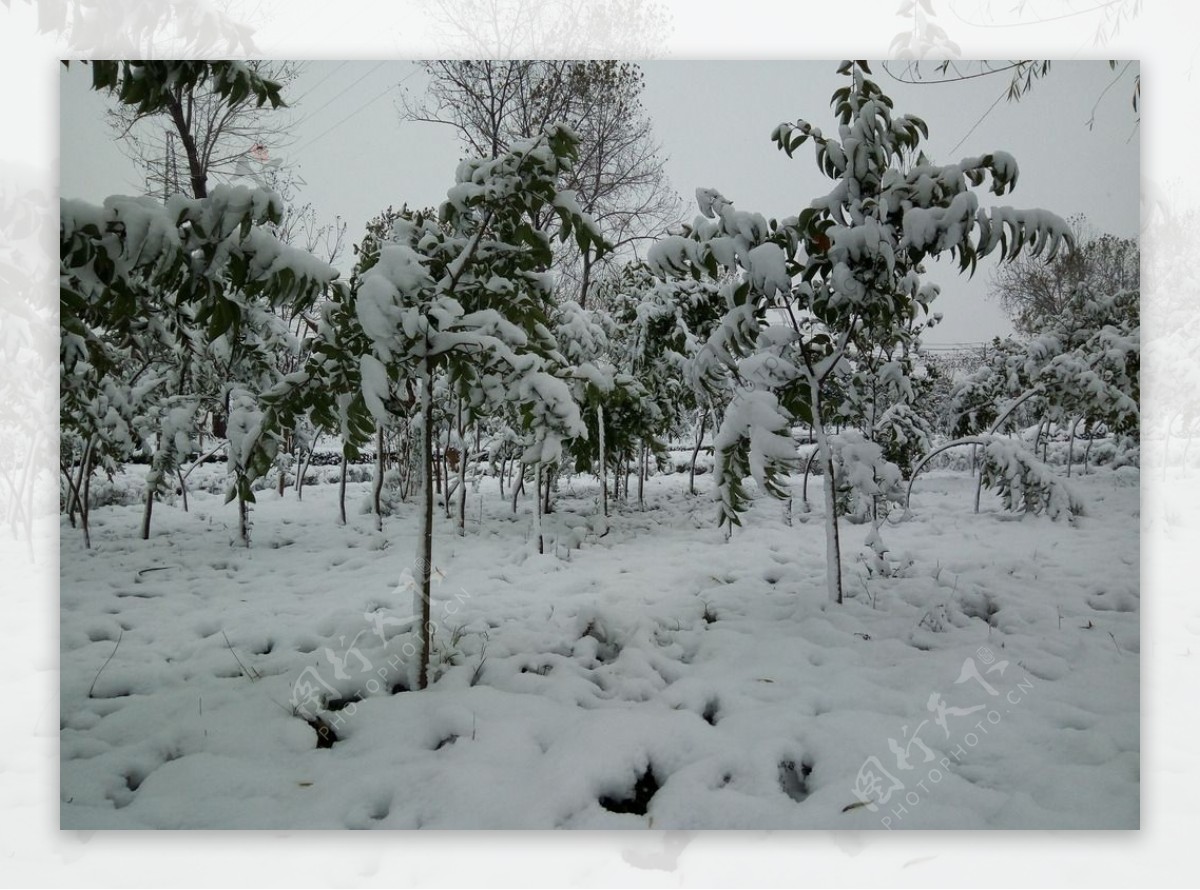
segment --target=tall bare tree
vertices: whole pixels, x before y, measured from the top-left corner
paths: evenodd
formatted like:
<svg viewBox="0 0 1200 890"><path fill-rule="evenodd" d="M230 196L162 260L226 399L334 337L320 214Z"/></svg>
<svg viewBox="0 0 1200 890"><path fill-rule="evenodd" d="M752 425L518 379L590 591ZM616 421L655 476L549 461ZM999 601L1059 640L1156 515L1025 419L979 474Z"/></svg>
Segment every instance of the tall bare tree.
<svg viewBox="0 0 1200 890"><path fill-rule="evenodd" d="M122 103L109 112L109 122L118 137L120 147L144 173L147 193L165 196L177 192L197 198L207 197L211 181L262 170L279 152L289 141L288 113L282 108L263 108L249 94L234 102L218 94L210 83L203 81L191 83L182 82L166 87L163 104L148 110L135 105ZM245 64L258 76L287 89L301 72L301 62L252 61Z"/></svg>
<svg viewBox="0 0 1200 890"><path fill-rule="evenodd" d="M1080 306L1082 302L1097 295L1138 289L1140 252L1137 241L1097 232L1083 216L1075 216L1069 221L1077 237L1077 249L1059 255L1049 262L1026 254L1009 263L999 265L991 276L989 295L1000 303L1018 332L1025 335L1036 335L1065 314L1069 308Z"/></svg>
<svg viewBox="0 0 1200 890"><path fill-rule="evenodd" d="M432 0L427 6L439 43L453 49L448 55L479 58L532 58L550 56L581 59L613 54L626 58L649 58L659 52L671 28L670 15L660 0L606 0L600 4L593 0Z"/></svg>
<svg viewBox="0 0 1200 890"><path fill-rule="evenodd" d="M628 260L641 244L654 240L675 220L680 203L665 174L664 159L641 101L643 73L637 64L615 61L525 60L507 61L424 61L429 86L423 96L404 95L403 119L452 126L467 154L496 157L515 141L536 136L550 124L566 123L580 136L580 157L563 184L575 193L580 208L598 223L613 249L601 263L618 263ZM562 293L586 307L590 285L597 273L591 258L568 241L559 248L554 262L562 281Z"/></svg>

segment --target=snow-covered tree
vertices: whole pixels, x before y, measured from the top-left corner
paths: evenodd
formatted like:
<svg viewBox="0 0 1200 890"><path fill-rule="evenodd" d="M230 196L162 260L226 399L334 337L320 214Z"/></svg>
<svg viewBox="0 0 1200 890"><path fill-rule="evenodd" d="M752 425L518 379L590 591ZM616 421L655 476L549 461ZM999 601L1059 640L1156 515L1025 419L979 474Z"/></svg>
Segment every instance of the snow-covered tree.
<svg viewBox="0 0 1200 890"><path fill-rule="evenodd" d="M481 416L515 405L525 445L522 460L535 467L540 487L543 466L560 459L563 440L587 433L569 386L552 371L566 366L550 328L554 282L548 271L553 236L574 238L581 252L604 249L599 232L560 183L577 153L577 137L566 127L552 126L537 138L519 142L494 158L463 161L437 220L420 211L401 211L380 243L374 262L363 262L355 286L340 288L324 309L309 364L267 395L268 413L256 453L268 451L271 436L299 411L310 410L320 423L341 431L350 448L362 443L373 427L408 409L396 395L411 384L418 396L414 425L419 432L420 506L413 597L414 618L419 622L417 686L427 686L431 639L430 584L432 561L434 383L443 374L468 416ZM537 226L548 217L554 225Z"/></svg>
<svg viewBox="0 0 1200 890"><path fill-rule="evenodd" d="M577 470L594 469L600 484L600 509L603 516L608 517L608 495L607 486L609 459L613 442L613 402L619 391L634 381L626 375L619 375L610 355L611 343L616 334L613 319L604 311L583 309L575 300L566 300L557 307L554 318L554 330L560 352L567 363L561 374L568 382L574 398L581 407L589 435L572 440L570 446Z"/></svg>
<svg viewBox="0 0 1200 890"><path fill-rule="evenodd" d="M711 416L731 395L712 378L703 385L699 379L703 362L697 361L709 337L721 321L726 306L718 282L689 277L657 277L644 262L626 264L619 276L607 283L600 293L610 307L620 335L620 349L630 370L650 388L657 413L657 427L649 432L661 437L691 427L696 436L688 489L694 494L695 462Z"/></svg>
<svg viewBox="0 0 1200 890"><path fill-rule="evenodd" d="M281 222L283 204L273 192L221 185L210 192L202 187L196 197L174 194L164 201L113 196L100 207L63 200L60 227L61 414L67 445L77 442L78 470L67 470L68 512L87 509L86 485L94 466L114 466L138 450L150 455L143 537L148 534L153 498L181 457L192 450L197 417L240 387L252 395L274 381L278 355L294 346L281 319L309 307L338 273L306 252L282 244L270 229ZM215 106L282 104L278 83L265 79L244 62L91 62L94 88L110 91L123 106L141 114L167 113L182 92L205 91ZM236 449L231 449L232 495L239 498L241 537L246 541L246 503L253 497Z"/></svg>
<svg viewBox="0 0 1200 890"><path fill-rule="evenodd" d="M928 128L918 117L893 114L893 103L870 78L866 62L846 61L837 70L850 81L832 95L838 135L830 137L806 121L777 126L772 139L790 156L806 142L813 142L818 166L835 188L793 217L778 221L739 211L714 189L697 190L701 213L689 235L663 238L650 253L650 264L665 276L682 272L715 277L724 269L740 273L739 281L724 288L728 308L723 324L705 346L713 367L723 366L742 386L726 412L717 441L722 521L734 522L745 501L740 478L752 474L770 494L784 493L777 474L794 465L795 453L789 430L795 421L811 424L824 472L829 597L842 600L834 457L827 426L834 413L827 386L842 372L853 341L888 345L925 315L938 289L922 281L925 259L947 253L966 271L973 271L979 258L997 251L1008 260L1024 250L1053 253L1071 237L1065 222L1050 212L1000 207L982 208L973 189L990 178L990 191L1000 196L1014 188L1019 170L1013 157L995 151L947 165L934 165L918 147Z"/></svg>
<svg viewBox="0 0 1200 890"><path fill-rule="evenodd" d="M564 239L573 232L581 250L587 252L601 244L599 234L577 208L570 193L558 191L558 182L576 153L576 139L570 131L555 126L539 138L518 144L495 159L463 162L443 210L445 228L428 219L405 220L393 226L393 242L381 248L379 263L366 273L356 309L358 318L373 348L361 360L364 399L377 419L387 417L382 400L390 370L409 365L420 384L423 511L419 529L414 610L420 610L423 630L419 686L427 685L432 527L432 382L435 371L443 365L470 410L478 413L505 403L519 404L524 426L531 438L522 459L538 467L559 459L562 439L585 434L578 409L565 384L545 369L556 344L548 328L553 284L544 270L550 259L550 234L532 225L542 210L553 207Z"/></svg>
<svg viewBox="0 0 1200 890"><path fill-rule="evenodd" d="M1140 314L1138 290L1123 290L1097 295L1077 294L1054 320L1048 320L1041 334L1025 340L997 340L990 352L989 363L956 385L951 394L951 408L957 420L955 434L995 433L1019 416L1018 408L1028 408L1039 420L1039 428L1056 424L1070 427L1069 471L1075 430L1081 422L1088 432L1099 425L1115 434L1136 436L1140 426Z"/></svg>
<svg viewBox="0 0 1200 890"><path fill-rule="evenodd" d="M868 441L878 443L882 448L882 456L908 474L916 460L929 451L934 431L932 406L927 397L931 382L920 351L920 339L924 330L936 323L940 316L936 314L923 321L912 320L894 331L894 336L884 342L873 342L867 329L852 337L840 375L831 380L830 390L837 407L831 416L839 425L859 430Z"/></svg>
<svg viewBox="0 0 1200 890"><path fill-rule="evenodd" d="M200 409L188 380L223 355L227 365L264 367L279 321L266 307L309 305L337 273L330 266L281 243L262 226L278 218L282 208L273 194L232 186L219 186L204 200L175 195L164 205L147 198L111 197L100 207L77 201L62 200L60 228L60 319L61 421L64 434L77 437L81 457L78 474L69 483L72 498L86 511L81 483L97 465L111 470L138 450L153 454L147 496L151 498L181 454L191 451L186 421ZM235 474L233 491L252 501L245 469L233 454L231 466Z"/></svg>

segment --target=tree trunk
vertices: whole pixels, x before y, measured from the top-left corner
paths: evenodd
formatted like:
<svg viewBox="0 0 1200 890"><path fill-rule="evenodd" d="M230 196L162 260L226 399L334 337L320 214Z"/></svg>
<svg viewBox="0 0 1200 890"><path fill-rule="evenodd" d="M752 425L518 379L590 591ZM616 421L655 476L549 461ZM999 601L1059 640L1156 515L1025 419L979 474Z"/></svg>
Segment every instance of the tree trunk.
<svg viewBox="0 0 1200 890"><path fill-rule="evenodd" d="M75 512L78 499L75 494L74 481L72 477L73 467L60 467L60 473L65 481L66 487L64 503L70 526L73 528L77 527Z"/></svg>
<svg viewBox="0 0 1200 890"><path fill-rule="evenodd" d="M157 476L156 471L151 470L150 477L147 481L147 486L141 531L141 536L142 540L148 540L150 535L151 521L155 491L157 487Z"/></svg>
<svg viewBox="0 0 1200 890"><path fill-rule="evenodd" d="M83 451L77 476L72 479L71 467L63 471L68 486L67 501L67 507L73 526L74 524L74 510L78 510L86 548L90 550L90 531L88 521L88 499L90 492L90 463L93 443L90 438Z"/></svg>
<svg viewBox="0 0 1200 890"><path fill-rule="evenodd" d="M1083 475L1087 475L1089 470L1089 463L1090 451L1095 438L1095 430L1094 427L1089 434L1088 443L1085 449L1083 472Z"/></svg>
<svg viewBox="0 0 1200 890"><path fill-rule="evenodd" d="M457 416L459 447L458 487L457 524L457 530L460 537L465 536L466 480L467 451L465 437L465 429L462 424L462 406L460 398L458 403Z"/></svg>
<svg viewBox="0 0 1200 890"><path fill-rule="evenodd" d="M73 463L68 466L63 467L62 472L67 485L66 508L71 526L76 527L75 514L81 499L79 494L82 483L83 466L91 443L87 443L83 451L77 468Z"/></svg>
<svg viewBox="0 0 1200 890"><path fill-rule="evenodd" d="M239 525L239 539L243 547L250 548L250 536L249 503L240 495L240 484L239 486L238 503Z"/></svg>
<svg viewBox="0 0 1200 890"><path fill-rule="evenodd" d="M180 94L175 92L168 101L168 110L179 135L188 162L189 174L193 197L199 199L207 197L206 171L201 161L188 114L184 111Z"/></svg>
<svg viewBox="0 0 1200 890"><path fill-rule="evenodd" d="M827 554L827 587L830 600L840 605L843 601L843 592L840 559L840 546L836 504L836 478L832 450L820 416L821 406L818 383L814 381L810 384L812 390L813 426L818 448L824 465L824 493Z"/></svg>
<svg viewBox="0 0 1200 890"><path fill-rule="evenodd" d="M69 471L66 475L69 489L68 498L68 512L72 519L74 525L74 512L77 507L82 514L83 507L82 500L82 494L85 474L90 471L90 464L91 456L94 446L94 437L88 440L84 447L76 476L73 485Z"/></svg>
<svg viewBox="0 0 1200 890"><path fill-rule="evenodd" d="M590 281L590 274L593 257L591 251L583 251L582 258L583 267L582 272L579 299L579 305L581 309L586 309L588 292Z"/></svg>
<svg viewBox="0 0 1200 890"><path fill-rule="evenodd" d="M184 512L188 513L188 493L186 479L181 469L177 468L176 470L178 479L180 484L180 490L182 498L182 507Z"/></svg>
<svg viewBox="0 0 1200 890"><path fill-rule="evenodd" d="M85 547L89 550L91 546L90 533L90 483L92 472L91 464L93 448L90 444L85 457L85 461L82 471L82 483L80 495L80 517L85 540Z"/></svg>
<svg viewBox="0 0 1200 890"><path fill-rule="evenodd" d="M455 490L451 486L451 469L449 461L449 457L455 431L454 426L447 417L445 445L442 449L442 471L444 479L444 489L443 506L445 517L448 521L452 516L450 499Z"/></svg>
<svg viewBox="0 0 1200 890"><path fill-rule="evenodd" d="M543 509L541 486L543 477L542 462L539 460L535 465L536 490L535 527L537 538L537 547L539 555L544 553L544 544L542 523Z"/></svg>
<svg viewBox="0 0 1200 890"><path fill-rule="evenodd" d="M697 434L695 446L693 450L690 462L689 477L689 494L693 496L696 494L694 482L696 473L696 465L699 453L701 449L708 418L708 410L703 410L700 417L699 429Z"/></svg>
<svg viewBox="0 0 1200 890"><path fill-rule="evenodd" d="M343 452L340 464L339 495L339 521L342 526L346 525L347 520L346 515L346 491L347 467L348 461L343 447Z"/></svg>
<svg viewBox="0 0 1200 890"><path fill-rule="evenodd" d="M422 500L417 533L417 550L414 567L414 615L420 616L418 656L419 661L417 686L420 690L427 688L432 633L430 585L432 565L432 522L434 502L434 491L431 485L434 465L432 419L432 375L429 361L426 357L422 363L421 398L422 425L420 447L421 481Z"/></svg>
<svg viewBox="0 0 1200 890"><path fill-rule="evenodd" d="M820 455L820 450L816 449L810 454L805 466L802 484L802 507L805 513L809 512L810 508L807 492L809 479L813 463ZM815 440L815 433L811 437Z"/></svg>
<svg viewBox="0 0 1200 890"><path fill-rule="evenodd" d="M510 484L512 489L512 511L515 515L517 508L517 503L518 497L524 486L524 466L523 461L518 461L516 473L513 480Z"/></svg>
<svg viewBox="0 0 1200 890"><path fill-rule="evenodd" d="M303 463L300 467L296 477L296 481L295 485L298 500L302 500L302 493L304 481L316 444L316 438L314 437L313 444L308 450Z"/></svg>
<svg viewBox="0 0 1200 890"><path fill-rule="evenodd" d="M411 427L406 423L404 430L397 435L397 442L396 465L398 477L398 494L401 502L407 502L411 487L412 464L411 447Z"/></svg>
<svg viewBox="0 0 1200 890"><path fill-rule="evenodd" d="M596 408L598 428L599 466L602 514L607 520L608 512L607 472L605 432L605 422L603 408L598 402Z"/></svg>
<svg viewBox="0 0 1200 890"><path fill-rule="evenodd" d="M376 438L377 458L375 476L373 483L373 508L375 515L375 525L377 531L382 532L382 497L384 466L384 436L382 424L377 425Z"/></svg>
<svg viewBox="0 0 1200 890"><path fill-rule="evenodd" d="M1077 418L1070 428L1069 442L1067 462L1067 477L1070 478L1072 474L1073 460L1073 450L1075 439L1076 430L1078 425L1082 418Z"/></svg>
<svg viewBox="0 0 1200 890"><path fill-rule="evenodd" d="M640 444L639 462L638 483L637 487L639 510L644 511L645 507L644 498L644 486L647 470L647 446L643 440Z"/></svg>

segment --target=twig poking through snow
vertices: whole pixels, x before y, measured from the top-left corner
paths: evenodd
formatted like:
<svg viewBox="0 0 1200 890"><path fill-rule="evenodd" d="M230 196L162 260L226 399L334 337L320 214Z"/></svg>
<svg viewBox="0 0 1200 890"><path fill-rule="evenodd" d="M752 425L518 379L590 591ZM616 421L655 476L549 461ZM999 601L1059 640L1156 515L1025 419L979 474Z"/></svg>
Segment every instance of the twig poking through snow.
<svg viewBox="0 0 1200 890"><path fill-rule="evenodd" d="M1114 634L1110 631L1108 634L1112 640L1117 650L1119 655L1124 655L1116 639Z"/></svg>
<svg viewBox="0 0 1200 890"><path fill-rule="evenodd" d="M102 672L115 655L123 638L123 628L119 633L118 639L113 651L98 671L89 689L88 698L92 698L95 686Z"/></svg>
<svg viewBox="0 0 1200 890"><path fill-rule="evenodd" d="M261 674L245 666L237 655L230 642L225 632L222 629L222 635L231 653L237 662L243 673L246 676L252 681L254 681L261 678Z"/></svg>
<svg viewBox="0 0 1200 890"><path fill-rule="evenodd" d="M141 577L148 573L158 571L170 569L179 567L180 566L168 565L163 566L159 566L142 569L137 572L137 576Z"/></svg>

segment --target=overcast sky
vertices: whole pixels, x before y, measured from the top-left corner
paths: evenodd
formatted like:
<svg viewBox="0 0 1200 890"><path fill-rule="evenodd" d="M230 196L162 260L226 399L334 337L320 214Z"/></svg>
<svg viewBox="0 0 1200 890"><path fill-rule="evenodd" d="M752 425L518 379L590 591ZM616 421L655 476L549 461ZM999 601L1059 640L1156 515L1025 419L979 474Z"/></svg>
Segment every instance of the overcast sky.
<svg viewBox="0 0 1200 890"><path fill-rule="evenodd" d="M1137 236L1139 215L1139 132L1130 102L1137 65L1121 72L1102 62L1055 62L1049 76L1016 104L1002 98L1008 79L1002 74L954 83L910 85L896 81L877 63L871 70L898 110L924 118L931 131L925 150L938 163L1001 148L1016 156L1021 172L1017 189L1000 201L1020 207L1044 207L1063 216L1084 213L1097 229L1125 237ZM832 62L646 61L644 103L664 152L672 185L686 200L685 218L695 216L693 195L696 187L716 187L739 208L778 217L794 214L832 186L818 171L808 145L789 160L768 138L776 124L802 117L829 133L835 128L828 97L843 81ZM358 241L367 220L388 205L433 206L443 200L461 152L448 127L401 121L397 106L402 90L421 94L424 74L410 61L309 62L284 98L295 107L287 114L294 138L281 157L298 168L304 183L301 200L311 202L324 221L340 216L349 223L348 239ZM99 201L109 194L140 192L141 175L118 149L104 119L109 100L90 91L87 66L74 65L61 76L61 195ZM983 265L973 281L962 280L947 267L932 270L944 293L935 306L946 320L926 337L932 343L976 342L1011 331L1006 318L986 296L989 268Z"/></svg>

